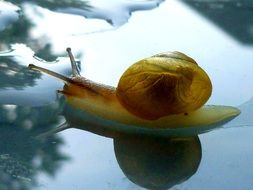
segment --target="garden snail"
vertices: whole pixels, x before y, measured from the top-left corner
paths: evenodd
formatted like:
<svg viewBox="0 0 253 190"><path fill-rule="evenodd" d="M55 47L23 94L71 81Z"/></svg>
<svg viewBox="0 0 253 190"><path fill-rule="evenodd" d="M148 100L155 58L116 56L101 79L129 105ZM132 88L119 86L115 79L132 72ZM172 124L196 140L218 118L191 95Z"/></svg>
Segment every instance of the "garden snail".
<svg viewBox="0 0 253 190"><path fill-rule="evenodd" d="M163 129L197 127L222 124L239 115L240 111L236 108L229 106L203 106L210 96L212 89L211 81L206 73L197 64L193 59L179 52L165 53L160 54L141 60L129 67L126 72L122 75L117 88L96 83L85 78L80 75L70 48L66 48L71 61L73 77L69 78L49 70L30 64L28 68L41 71L53 76L64 81L65 84L63 90L59 91L65 96L67 104L82 112L88 113L109 122L108 126L112 127L114 122L116 126L120 125L119 130L129 127L145 129ZM77 125L83 124L81 115L78 119ZM73 118L71 123L76 123Z"/></svg>

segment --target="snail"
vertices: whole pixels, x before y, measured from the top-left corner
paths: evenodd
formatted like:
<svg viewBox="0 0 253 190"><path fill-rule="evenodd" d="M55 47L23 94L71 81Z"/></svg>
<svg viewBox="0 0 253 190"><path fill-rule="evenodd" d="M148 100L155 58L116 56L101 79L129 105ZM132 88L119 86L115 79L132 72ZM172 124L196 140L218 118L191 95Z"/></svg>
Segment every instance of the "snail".
<svg viewBox="0 0 253 190"><path fill-rule="evenodd" d="M67 121L75 126L88 124L106 127L128 132L132 130L134 134L135 132L154 133L156 130L160 134L164 133L164 129L201 128L208 130L214 126L218 126L229 121L241 113L236 107L226 106L203 106L210 97L212 90L212 84L207 74L193 59L182 53L178 52L170 52L158 54L139 61L130 66L122 75L116 88L111 86L96 83L84 77L80 76L75 60L70 48L66 48L71 62L73 76L69 78L60 74L29 63L29 68L46 73L61 80L65 83L63 90L57 91L64 95L67 104L77 112L72 117L68 117ZM100 120L100 125L89 121L82 117L82 112Z"/></svg>

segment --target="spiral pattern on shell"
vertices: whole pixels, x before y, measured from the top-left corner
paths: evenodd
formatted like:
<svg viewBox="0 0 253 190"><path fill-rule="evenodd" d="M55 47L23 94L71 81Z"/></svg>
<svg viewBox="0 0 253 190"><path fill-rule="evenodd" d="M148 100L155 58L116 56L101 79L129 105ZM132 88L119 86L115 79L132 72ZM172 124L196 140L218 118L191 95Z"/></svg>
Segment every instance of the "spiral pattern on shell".
<svg viewBox="0 0 253 190"><path fill-rule="evenodd" d="M185 113L190 112L199 108L209 99L212 91L212 84L206 72L198 66L196 62L191 58L180 52L168 52L155 55L137 62L128 68L121 77L118 84L116 94L121 104L131 113L143 119L154 120L168 115Z"/></svg>

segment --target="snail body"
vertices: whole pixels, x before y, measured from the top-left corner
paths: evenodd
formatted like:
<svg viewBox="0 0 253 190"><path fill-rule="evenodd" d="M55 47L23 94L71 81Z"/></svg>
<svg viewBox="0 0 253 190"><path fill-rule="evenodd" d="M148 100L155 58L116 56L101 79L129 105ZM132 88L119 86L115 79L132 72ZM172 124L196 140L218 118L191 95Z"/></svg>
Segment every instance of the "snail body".
<svg viewBox="0 0 253 190"><path fill-rule="evenodd" d="M71 60L73 76L72 78L68 78L52 71L30 64L29 68L41 71L53 76L64 81L65 84L63 90L58 91L64 95L68 104L82 112L90 114L109 122L111 127L116 126L123 126L116 130L124 128L145 128L154 129L199 127L220 124L230 120L238 115L241 112L236 108L229 106L203 106L211 94L212 88L211 82L208 76L197 64L193 59L179 52L167 53L159 54L149 58L140 61L134 64L122 75L117 88L106 85L99 84L80 76L70 49L67 49ZM76 122L79 126L83 123ZM71 123L75 123L73 118Z"/></svg>

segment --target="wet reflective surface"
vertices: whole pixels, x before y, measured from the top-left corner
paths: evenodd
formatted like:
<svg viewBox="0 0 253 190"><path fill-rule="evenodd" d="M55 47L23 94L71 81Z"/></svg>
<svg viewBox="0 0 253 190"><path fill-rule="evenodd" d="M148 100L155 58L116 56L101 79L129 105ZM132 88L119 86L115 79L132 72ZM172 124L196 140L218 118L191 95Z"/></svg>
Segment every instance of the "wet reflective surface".
<svg viewBox="0 0 253 190"><path fill-rule="evenodd" d="M169 189L251 189L252 185L253 148L251 135L253 131L252 106L253 89L252 64L253 14L252 3L248 1L167 1L156 0L146 1L109 1L98 1L28 1L6 1L0 2L0 131L1 138L0 147L0 190L15 189L67 189ZM61 89L63 84L51 77L27 69L28 64L32 63L69 76L71 71L65 51L66 47L71 47L75 55L80 61L81 74L94 81L116 86L121 75L127 67L138 60L161 52L177 50L181 51L194 58L208 73L213 83L213 93L207 104L236 106L242 111L241 115L221 128L198 136L177 138L163 138L140 136L131 136L90 126L83 126L82 130L76 129L68 129L45 138L37 138L38 135L55 128L64 122L64 99L56 93L56 89Z"/></svg>

